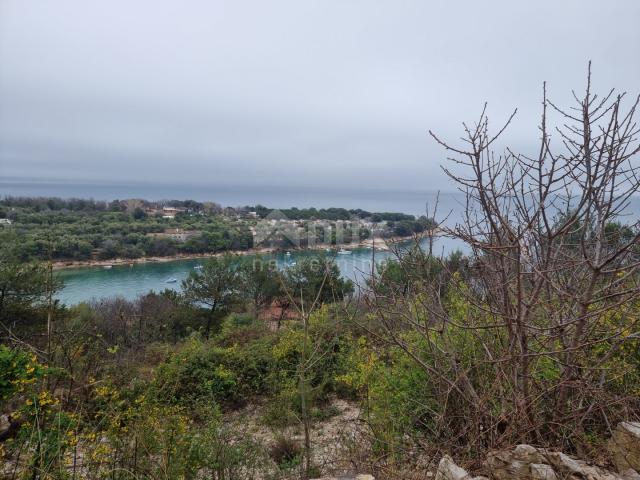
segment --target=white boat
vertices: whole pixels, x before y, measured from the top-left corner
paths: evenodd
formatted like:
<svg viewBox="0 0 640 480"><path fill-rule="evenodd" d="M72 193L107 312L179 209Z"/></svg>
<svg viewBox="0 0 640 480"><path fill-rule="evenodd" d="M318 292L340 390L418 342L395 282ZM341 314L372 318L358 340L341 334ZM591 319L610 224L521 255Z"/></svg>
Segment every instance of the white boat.
<svg viewBox="0 0 640 480"><path fill-rule="evenodd" d="M291 252L289 251L287 251L285 255L287 256L291 256Z"/></svg>
<svg viewBox="0 0 640 480"><path fill-rule="evenodd" d="M104 265L103 268L106 269L110 269L114 266L110 265Z"/></svg>
<svg viewBox="0 0 640 480"><path fill-rule="evenodd" d="M337 253L341 255L348 255L352 253L352 251L341 248Z"/></svg>
<svg viewBox="0 0 640 480"><path fill-rule="evenodd" d="M201 265L195 265L193 268L196 270L202 270L203 268L203 266Z"/></svg>
<svg viewBox="0 0 640 480"><path fill-rule="evenodd" d="M167 278L166 283L176 283L177 281L177 279L173 277L172 277L168 279Z"/></svg>

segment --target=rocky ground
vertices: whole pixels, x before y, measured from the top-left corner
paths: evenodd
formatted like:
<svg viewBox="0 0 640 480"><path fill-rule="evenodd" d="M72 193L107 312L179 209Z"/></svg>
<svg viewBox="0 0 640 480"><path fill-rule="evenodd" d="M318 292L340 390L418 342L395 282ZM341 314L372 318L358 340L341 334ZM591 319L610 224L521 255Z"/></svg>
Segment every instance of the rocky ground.
<svg viewBox="0 0 640 480"><path fill-rule="evenodd" d="M640 480L640 422L622 422L617 426L607 444L607 452L612 464L606 468L559 452L523 444L511 449L490 452L483 463L482 475L475 476L456 464L450 456L444 455L436 466L430 461L416 471L416 466L407 466L406 471L377 473L378 480L396 479L401 480L509 480L513 479L530 480ZM376 480L366 471L370 471L371 453L368 448L368 438L365 433L357 404L336 399L331 404L334 415L327 419L313 423L311 433L314 462L321 472L329 475L315 480ZM253 404L227 417L227 421L239 434L251 436L268 449L280 436L285 436L302 446L304 442L303 430L298 427L275 429L262 423L264 406ZM0 416L0 433L9 428L9 422ZM275 463L271 466L277 470Z"/></svg>
<svg viewBox="0 0 640 480"><path fill-rule="evenodd" d="M314 422L311 429L312 447L314 460L313 464L319 468L321 472L330 472L334 474L352 476L357 463L357 455L354 450L359 449L368 442L362 435L359 406L355 403L339 399L335 399L330 403L330 407L335 414L321 421ZM244 435L250 436L267 448L275 444L279 436L295 441L301 448L304 443L303 429L299 425L283 428L268 427L262 420L265 406L253 404L227 417L227 421L234 426L241 426Z"/></svg>
<svg viewBox="0 0 640 480"><path fill-rule="evenodd" d="M624 422L618 425L608 443L608 452L614 465L609 469L594 465L561 452L539 448L523 444L509 450L490 452L484 463L485 476L475 476L456 464L452 458L446 455L440 460L434 480L590 480L640 480L640 423ZM362 474L338 477L325 477L315 480L375 480L372 475ZM426 478L432 477L432 472L426 472Z"/></svg>

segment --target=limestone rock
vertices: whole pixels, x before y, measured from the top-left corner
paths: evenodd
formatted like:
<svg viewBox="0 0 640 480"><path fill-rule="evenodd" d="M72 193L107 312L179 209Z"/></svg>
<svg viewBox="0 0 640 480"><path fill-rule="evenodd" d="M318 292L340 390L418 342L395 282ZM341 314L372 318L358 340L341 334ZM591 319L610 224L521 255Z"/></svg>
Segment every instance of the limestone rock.
<svg viewBox="0 0 640 480"><path fill-rule="evenodd" d="M640 423L636 422L622 422L618 424L608 445L614 464L619 472L625 472L630 469L640 471Z"/></svg>
<svg viewBox="0 0 640 480"><path fill-rule="evenodd" d="M640 480L640 474L636 471L632 469L629 469L621 473L622 478L625 480Z"/></svg>
<svg viewBox="0 0 640 480"><path fill-rule="evenodd" d="M486 480L485 477L472 477L466 470L455 463L450 456L446 455L440 460L438 467L435 480Z"/></svg>
<svg viewBox="0 0 640 480"><path fill-rule="evenodd" d="M513 449L490 452L485 462L485 466L493 480L640 480L640 423L632 422L622 422L616 428L608 446L619 473L615 473L593 465L560 452L543 449L524 444L518 445ZM474 480L467 471L455 464L451 457L444 455L439 464L435 480Z"/></svg>
<svg viewBox="0 0 640 480"><path fill-rule="evenodd" d="M520 479L525 480L556 480L560 479L573 480L585 479L590 480L621 480L623 477L569 456L561 452L556 452L540 449L527 445L520 445L510 451L491 452L488 456L485 464L493 479L500 480ZM634 477L627 477L630 480Z"/></svg>
<svg viewBox="0 0 640 480"><path fill-rule="evenodd" d="M471 478L467 471L455 463L450 456L446 455L442 457L439 463L436 475L434 480L467 480Z"/></svg>
<svg viewBox="0 0 640 480"><path fill-rule="evenodd" d="M555 472L551 466L546 464L532 463L530 466L530 470L531 478L537 480L557 480L558 478Z"/></svg>
<svg viewBox="0 0 640 480"><path fill-rule="evenodd" d="M494 479L503 480L516 478L529 479L539 479L542 471L548 476L548 467L551 468L546 462L544 456L534 447L525 444L516 446L512 451L501 451L491 452L488 456L485 464ZM532 472L531 465L536 465L535 470L535 477Z"/></svg>

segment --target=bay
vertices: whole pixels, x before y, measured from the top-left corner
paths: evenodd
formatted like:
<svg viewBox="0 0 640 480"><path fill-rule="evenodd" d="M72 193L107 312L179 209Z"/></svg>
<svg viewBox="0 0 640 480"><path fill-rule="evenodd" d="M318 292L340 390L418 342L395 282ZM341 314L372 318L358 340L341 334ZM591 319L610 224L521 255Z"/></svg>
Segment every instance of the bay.
<svg viewBox="0 0 640 480"><path fill-rule="evenodd" d="M131 300L152 290L158 292L166 289L181 290L181 283L196 266L201 265L206 259L197 259L179 260L163 262L151 262L129 265L115 265L111 268L97 267L88 267L60 270L56 274L64 283L64 287L56 297L63 303L71 305L90 300L117 296ZM302 258L324 254L334 259L344 277L352 280L358 285L363 285L365 280L370 274L374 260L371 249L365 248L350 249L351 254L340 255L333 250L329 252L307 250L291 251L289 256L284 252L262 255L265 260L274 259L279 269L286 268L293 265ZM436 253L447 254L456 249L465 251L462 242L446 238L439 238L434 245ZM375 263L379 262L395 254L390 252L375 250ZM175 282L167 282L175 278Z"/></svg>

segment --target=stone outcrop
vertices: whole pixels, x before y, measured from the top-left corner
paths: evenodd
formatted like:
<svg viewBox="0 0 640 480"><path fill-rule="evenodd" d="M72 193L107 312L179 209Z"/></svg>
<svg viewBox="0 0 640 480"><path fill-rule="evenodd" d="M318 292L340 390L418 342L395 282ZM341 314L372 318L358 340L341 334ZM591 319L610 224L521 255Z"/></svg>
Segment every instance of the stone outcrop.
<svg viewBox="0 0 640 480"><path fill-rule="evenodd" d="M486 459L485 465L491 477L497 480L517 479L528 480L577 480L581 479L594 480L621 480L621 476L598 467L590 465L583 461L569 456L561 452L550 451L543 449L538 449L529 445L519 445L512 450L506 451L491 452Z"/></svg>
<svg viewBox="0 0 640 480"><path fill-rule="evenodd" d="M615 429L611 439L609 441L608 448L615 466L620 473L626 472L630 469L640 472L640 423L636 422L621 422Z"/></svg>
<svg viewBox="0 0 640 480"><path fill-rule="evenodd" d="M608 444L608 448L617 472L610 471L557 451L538 448L525 444L519 445L512 449L490 452L484 463L486 472L491 480L640 480L640 423L622 422L616 428ZM455 463L450 456L446 455L440 460L434 480L490 480L486 477L474 476ZM325 477L315 480L375 480L371 474L339 477Z"/></svg>
<svg viewBox="0 0 640 480"><path fill-rule="evenodd" d="M538 448L528 445L518 445L514 449L490 452L484 464L486 471L491 479L498 480L640 480L640 423L622 422L617 427L608 445L617 472L610 471L557 451ZM474 477L465 470L454 463L451 457L445 455L440 461L435 480L478 480L485 477Z"/></svg>

